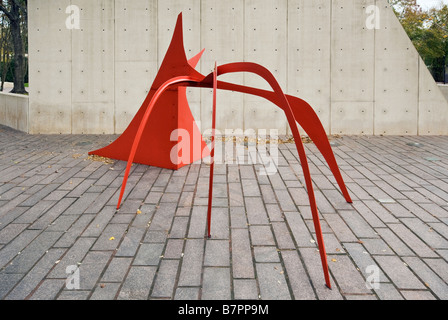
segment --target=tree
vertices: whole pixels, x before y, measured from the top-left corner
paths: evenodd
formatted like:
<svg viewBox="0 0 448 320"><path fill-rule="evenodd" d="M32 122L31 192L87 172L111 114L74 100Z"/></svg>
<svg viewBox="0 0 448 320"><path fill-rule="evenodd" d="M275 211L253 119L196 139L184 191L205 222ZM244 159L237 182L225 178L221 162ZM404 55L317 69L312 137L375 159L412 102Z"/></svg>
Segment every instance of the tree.
<svg viewBox="0 0 448 320"><path fill-rule="evenodd" d="M22 34L22 26L27 24L27 0L0 0L0 11L3 12L9 21L13 51L14 51L14 87L11 93L26 94L24 83L25 74L26 72L26 65L25 49Z"/></svg>
<svg viewBox="0 0 448 320"><path fill-rule="evenodd" d="M10 34L9 22L5 19L5 15L2 13L0 13L0 83L0 92L2 92L4 88L4 84L10 71L12 51L11 47Z"/></svg>
<svg viewBox="0 0 448 320"><path fill-rule="evenodd" d="M396 14L406 32L425 63L431 72L436 81L445 81L445 67L447 62L448 50L448 28L446 28L448 21L448 8L446 5L440 8L434 8L428 11L423 10L418 4L416 0L390 0Z"/></svg>

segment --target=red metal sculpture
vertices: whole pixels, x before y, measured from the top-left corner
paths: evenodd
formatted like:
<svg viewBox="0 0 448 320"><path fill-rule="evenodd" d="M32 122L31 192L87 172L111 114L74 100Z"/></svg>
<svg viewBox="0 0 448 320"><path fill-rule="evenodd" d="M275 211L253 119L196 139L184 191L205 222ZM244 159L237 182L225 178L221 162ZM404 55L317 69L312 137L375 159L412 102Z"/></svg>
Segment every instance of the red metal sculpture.
<svg viewBox="0 0 448 320"><path fill-rule="evenodd" d="M180 13L172 40L164 60L148 95L137 114L123 134L108 147L88 153L110 158L127 161L123 182L117 207L119 209L124 193L131 166L133 162L170 169L178 169L204 157L211 155L209 195L207 219L208 236L210 236L214 158L214 151L216 116L216 89L229 90L259 96L269 100L284 111L291 129L299 156L305 179L326 285L331 289L331 285L325 248L308 162L297 124L298 122L315 144L324 157L338 184L347 202L352 203L324 129L318 117L310 105L301 99L285 94L270 71L258 64L244 62L215 66L214 73L204 76L194 69L204 51L187 61L183 44L182 15ZM213 88L212 144L209 150L195 123L186 98L186 87ZM247 72L256 74L267 81L271 87L272 91L258 89L216 80L220 75L237 72ZM178 129L184 129L189 133L190 145L194 147L187 158L182 156L180 160L175 152L174 162L172 151L179 142L172 138L172 132Z"/></svg>

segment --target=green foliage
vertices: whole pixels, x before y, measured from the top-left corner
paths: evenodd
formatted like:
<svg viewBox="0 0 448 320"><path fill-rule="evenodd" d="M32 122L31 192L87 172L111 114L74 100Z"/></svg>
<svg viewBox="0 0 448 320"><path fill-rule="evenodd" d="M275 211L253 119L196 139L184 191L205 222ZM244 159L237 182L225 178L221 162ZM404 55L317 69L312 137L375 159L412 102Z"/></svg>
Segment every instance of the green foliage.
<svg viewBox="0 0 448 320"><path fill-rule="evenodd" d="M444 81L445 67L448 61L448 6L445 5L439 8L435 8L425 11L418 5L416 0L388 0L393 7L396 15L422 58L432 73L436 81Z"/></svg>

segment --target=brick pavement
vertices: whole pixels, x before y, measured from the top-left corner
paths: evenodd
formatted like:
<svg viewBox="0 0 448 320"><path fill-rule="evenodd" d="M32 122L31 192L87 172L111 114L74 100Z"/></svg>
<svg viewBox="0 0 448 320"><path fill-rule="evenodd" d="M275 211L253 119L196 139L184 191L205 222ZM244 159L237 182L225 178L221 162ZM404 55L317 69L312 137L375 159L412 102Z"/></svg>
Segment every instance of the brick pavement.
<svg viewBox="0 0 448 320"><path fill-rule="evenodd" d="M0 126L0 299L282 299L448 299L448 137L342 137L333 139L333 149L354 202L346 204L332 176L313 144L306 144L328 256L333 290L328 290L325 286L300 164L293 144L280 144L278 174L267 176L260 175L261 164L216 164L212 238L205 240L209 166L205 163L196 163L175 171L140 165L133 166L122 208L117 213L115 207L126 163L117 161L107 162L88 159L87 152L108 144L116 136L86 135L64 135L32 136ZM75 266L79 273L79 287L73 289L66 283L68 266Z"/></svg>

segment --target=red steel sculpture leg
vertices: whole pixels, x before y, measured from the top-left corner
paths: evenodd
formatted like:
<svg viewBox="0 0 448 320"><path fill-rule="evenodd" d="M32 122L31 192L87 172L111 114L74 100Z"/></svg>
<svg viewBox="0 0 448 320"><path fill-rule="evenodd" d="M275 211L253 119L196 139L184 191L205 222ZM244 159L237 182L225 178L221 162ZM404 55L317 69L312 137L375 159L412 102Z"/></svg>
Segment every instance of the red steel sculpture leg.
<svg viewBox="0 0 448 320"><path fill-rule="evenodd" d="M331 283L329 274L327 258L324 243L314 192L308 163L305 151L294 115L287 99L275 78L267 69L257 64L256 63L241 63L233 63L218 67L218 75L237 72L249 72L257 74L266 80L273 89L278 101L285 113L290 127L291 128L305 178L307 190L309 198L318 245L326 283L327 287L331 289ZM207 83L207 78L203 80Z"/></svg>
<svg viewBox="0 0 448 320"><path fill-rule="evenodd" d="M217 89L217 66L215 62L215 68L213 74L213 106L212 125L211 148L211 161L210 168L209 189L208 210L207 214L207 218L208 238L212 237L211 236L211 212L212 208L213 188L214 167L215 141L216 119L216 111Z"/></svg>
<svg viewBox="0 0 448 320"><path fill-rule="evenodd" d="M210 236L213 186L216 117L216 99L217 89L228 90L260 96L272 102L284 111L289 125L292 131L305 179L326 285L331 288L326 252L307 158L297 123L306 131L326 160L347 202L352 202L344 182L324 129L318 117L310 105L301 99L284 94L274 76L265 68L257 64L244 62L215 66L214 72L205 77L194 69L205 50L188 61L185 56L182 31L182 16L180 13L176 26L172 41L152 87L142 106L124 133L109 146L89 153L125 161L127 164L117 206L119 208L123 198L129 173L133 162L141 163L166 168L177 169L211 154L209 197L207 217L208 236ZM195 122L187 101L186 86L195 87L213 88L212 148L210 153ZM269 91L216 80L219 75L236 72L248 72L256 74L265 79L274 91ZM170 154L177 142L170 139L172 132L177 129L185 129L190 135L190 145L193 149L187 161L173 161Z"/></svg>

